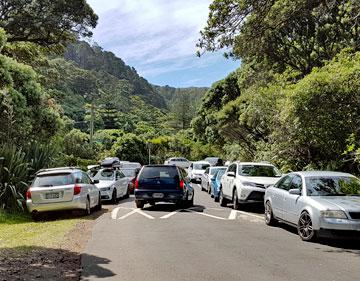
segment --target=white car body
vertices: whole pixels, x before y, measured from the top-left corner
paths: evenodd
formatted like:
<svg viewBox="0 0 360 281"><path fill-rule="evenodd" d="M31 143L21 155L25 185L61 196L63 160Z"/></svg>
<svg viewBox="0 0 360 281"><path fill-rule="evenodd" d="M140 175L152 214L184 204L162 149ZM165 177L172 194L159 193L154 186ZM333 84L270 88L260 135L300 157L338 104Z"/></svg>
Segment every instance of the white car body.
<svg viewBox="0 0 360 281"><path fill-rule="evenodd" d="M108 168L100 169L97 174L92 178L95 180L99 180L99 183L95 185L97 186L101 193L101 200L111 200L115 202L118 198L122 198L127 196L129 194L128 187L129 180L120 170L116 170Z"/></svg>
<svg viewBox="0 0 360 281"><path fill-rule="evenodd" d="M188 175L191 181L196 182L201 182L202 175L206 172L204 171L211 166L209 162L203 161L198 161L191 163L191 164L188 169Z"/></svg>
<svg viewBox="0 0 360 281"><path fill-rule="evenodd" d="M276 183L279 179L281 175L275 166L267 163L241 162L235 162L229 165L225 173L221 179L220 200L221 205L226 205L226 203L230 201L234 203L234 208L237 209L239 203L252 203L263 202L265 192L265 188ZM262 170L272 176L254 176L257 172ZM251 174L254 170L255 174Z"/></svg>
<svg viewBox="0 0 360 281"><path fill-rule="evenodd" d="M210 187L211 181L214 176L218 170L224 170L228 169L224 166L213 166L208 168L207 168L203 174L202 173L201 182L201 189L203 190L207 190L205 191L210 192Z"/></svg>
<svg viewBox="0 0 360 281"><path fill-rule="evenodd" d="M191 165L191 162L185 158L181 157L174 157L167 159L164 163L164 165L173 165L186 169Z"/></svg>

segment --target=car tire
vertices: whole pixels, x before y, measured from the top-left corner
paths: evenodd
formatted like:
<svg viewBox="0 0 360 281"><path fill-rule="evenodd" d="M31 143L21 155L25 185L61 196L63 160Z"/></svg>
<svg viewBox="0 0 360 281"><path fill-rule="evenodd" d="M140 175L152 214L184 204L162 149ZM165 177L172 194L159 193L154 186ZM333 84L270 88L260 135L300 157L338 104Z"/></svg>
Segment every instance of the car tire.
<svg viewBox="0 0 360 281"><path fill-rule="evenodd" d="M276 226L278 222L274 217L272 209L271 204L268 200L265 205L265 223L270 226Z"/></svg>
<svg viewBox="0 0 360 281"><path fill-rule="evenodd" d="M98 203L95 209L97 210L95 211L101 211L102 209L102 207L101 194L99 193Z"/></svg>
<svg viewBox="0 0 360 281"><path fill-rule="evenodd" d="M37 212L32 212L31 215L32 219L37 222L38 221L40 221L41 217L41 215Z"/></svg>
<svg viewBox="0 0 360 281"><path fill-rule="evenodd" d="M219 202L219 197L212 196L214 197L214 202Z"/></svg>
<svg viewBox="0 0 360 281"><path fill-rule="evenodd" d="M235 190L234 188L233 195L233 208L234 210L238 210L240 206L239 205L238 197L237 192L236 188Z"/></svg>
<svg viewBox="0 0 360 281"><path fill-rule="evenodd" d="M145 205L144 201L140 200L135 200L136 207L140 209L142 209L144 206Z"/></svg>
<svg viewBox="0 0 360 281"><path fill-rule="evenodd" d="M155 206L156 204L157 203L153 201L149 203L151 206Z"/></svg>
<svg viewBox="0 0 360 281"><path fill-rule="evenodd" d="M223 193L221 188L219 195L219 200L220 206L225 207L227 207L227 200L228 199L224 198Z"/></svg>
<svg viewBox="0 0 360 281"><path fill-rule="evenodd" d="M312 220L309 213L307 211L303 211L305 212L302 212L299 219L297 228L298 232L298 234L303 241L315 241L317 238L317 234L319 233L313 229Z"/></svg>
<svg viewBox="0 0 360 281"><path fill-rule="evenodd" d="M112 194L111 204L112 203L113 204L117 204L117 191L115 187Z"/></svg>
<svg viewBox="0 0 360 281"><path fill-rule="evenodd" d="M91 210L90 201L88 197L86 200L86 206L84 210L84 215L87 216L91 214Z"/></svg>

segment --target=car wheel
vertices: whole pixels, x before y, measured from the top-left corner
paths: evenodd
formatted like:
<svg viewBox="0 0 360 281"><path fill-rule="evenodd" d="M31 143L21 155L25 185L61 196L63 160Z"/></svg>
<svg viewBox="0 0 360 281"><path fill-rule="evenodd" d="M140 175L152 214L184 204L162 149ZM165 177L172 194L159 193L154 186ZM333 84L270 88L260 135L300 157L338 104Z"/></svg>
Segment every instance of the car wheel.
<svg viewBox="0 0 360 281"><path fill-rule="evenodd" d="M267 201L265 205L265 223L270 226L275 226L277 224L277 220L274 218L271 205L269 201Z"/></svg>
<svg viewBox="0 0 360 281"><path fill-rule="evenodd" d="M297 226L299 237L304 241L312 241L316 240L317 236L317 232L313 229L313 226L311 218L308 212L305 211L301 213L298 223L298 228Z"/></svg>
<svg viewBox="0 0 360 281"><path fill-rule="evenodd" d="M143 208L145 204L144 205L144 201L139 200L135 200L136 207L142 209Z"/></svg>
<svg viewBox="0 0 360 281"><path fill-rule="evenodd" d="M113 204L117 204L117 192L115 187L112 194L112 198L111 201Z"/></svg>
<svg viewBox="0 0 360 281"><path fill-rule="evenodd" d="M96 207L97 212L98 211L102 210L102 206L101 195L99 192L98 203Z"/></svg>
<svg viewBox="0 0 360 281"><path fill-rule="evenodd" d="M86 200L86 206L84 211L84 215L87 216L91 214L91 212L90 201L88 197Z"/></svg>
<svg viewBox="0 0 360 281"><path fill-rule="evenodd" d="M220 206L225 207L227 206L227 199L224 198L223 193L221 188L220 192L219 197Z"/></svg>
<svg viewBox="0 0 360 281"><path fill-rule="evenodd" d="M156 204L157 203L153 201L151 202L150 203L151 206L155 206Z"/></svg>
<svg viewBox="0 0 360 281"><path fill-rule="evenodd" d="M202 182L200 182L201 190L202 191L206 190L203 188Z"/></svg>
<svg viewBox="0 0 360 281"><path fill-rule="evenodd" d="M214 197L214 202L219 202L219 197L212 196Z"/></svg>
<svg viewBox="0 0 360 281"><path fill-rule="evenodd" d="M31 216L34 221L40 221L41 217L39 213L37 212L33 212L32 211Z"/></svg>
<svg viewBox="0 0 360 281"><path fill-rule="evenodd" d="M234 189L233 194L233 208L234 210L238 210L239 209L239 205L237 191L238 190Z"/></svg>

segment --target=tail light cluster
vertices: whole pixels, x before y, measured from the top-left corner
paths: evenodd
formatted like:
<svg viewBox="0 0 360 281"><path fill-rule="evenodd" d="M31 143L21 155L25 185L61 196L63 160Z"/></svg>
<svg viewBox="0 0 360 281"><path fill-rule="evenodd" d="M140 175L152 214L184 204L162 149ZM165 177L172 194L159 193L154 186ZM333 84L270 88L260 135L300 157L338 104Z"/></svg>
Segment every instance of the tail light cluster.
<svg viewBox="0 0 360 281"><path fill-rule="evenodd" d="M185 184L184 180L181 180L179 185L180 189L184 189Z"/></svg>
<svg viewBox="0 0 360 281"><path fill-rule="evenodd" d="M135 177L135 181L134 185L135 189L138 189L139 187L139 182Z"/></svg>
<svg viewBox="0 0 360 281"><path fill-rule="evenodd" d="M81 193L81 186L77 185L75 185L74 188L74 195L77 195Z"/></svg>
<svg viewBox="0 0 360 281"><path fill-rule="evenodd" d="M31 194L30 187L26 192L26 199L31 199Z"/></svg>

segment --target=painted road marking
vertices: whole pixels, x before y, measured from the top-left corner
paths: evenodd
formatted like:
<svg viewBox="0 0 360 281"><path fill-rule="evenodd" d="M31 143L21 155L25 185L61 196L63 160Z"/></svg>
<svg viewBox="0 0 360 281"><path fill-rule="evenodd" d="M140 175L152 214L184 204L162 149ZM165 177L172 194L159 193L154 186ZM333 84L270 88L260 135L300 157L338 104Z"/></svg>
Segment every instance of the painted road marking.
<svg viewBox="0 0 360 281"><path fill-rule="evenodd" d="M116 219L117 217L117 215L120 209L120 207L118 207L114 209L111 213L111 217L112 219Z"/></svg>
<svg viewBox="0 0 360 281"><path fill-rule="evenodd" d="M230 214L229 215L228 220L235 220L237 217L238 211L236 210L231 210Z"/></svg>
<svg viewBox="0 0 360 281"><path fill-rule="evenodd" d="M224 218L208 214L202 212L198 212L191 209L184 209L184 211L188 211L189 212L194 213L205 216L210 217L216 219L222 220L226 220L228 219Z"/></svg>
<svg viewBox="0 0 360 281"><path fill-rule="evenodd" d="M162 219L167 219L176 214L182 211L182 209L178 209L180 210L176 210L172 212L161 217L159 218Z"/></svg>

